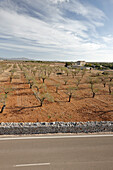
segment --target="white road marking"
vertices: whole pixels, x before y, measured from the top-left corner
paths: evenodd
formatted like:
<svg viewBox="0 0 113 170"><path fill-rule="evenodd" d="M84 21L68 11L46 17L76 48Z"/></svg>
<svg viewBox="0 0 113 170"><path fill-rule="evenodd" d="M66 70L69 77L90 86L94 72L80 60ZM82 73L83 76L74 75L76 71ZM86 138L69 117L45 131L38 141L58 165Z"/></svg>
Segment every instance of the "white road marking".
<svg viewBox="0 0 113 170"><path fill-rule="evenodd" d="M35 163L33 164L22 164L12 166L14 167L23 167L36 166L46 166L51 164L49 163Z"/></svg>
<svg viewBox="0 0 113 170"><path fill-rule="evenodd" d="M71 138L87 138L102 137L113 137L113 134L107 134L101 135L103 134L99 135L76 135L62 136L64 135L60 136L61 135L57 136L35 136L31 137L33 136L29 137L7 137L9 138L5 137L0 137L0 141L11 140L26 140L33 139L31 140L36 139L56 139Z"/></svg>

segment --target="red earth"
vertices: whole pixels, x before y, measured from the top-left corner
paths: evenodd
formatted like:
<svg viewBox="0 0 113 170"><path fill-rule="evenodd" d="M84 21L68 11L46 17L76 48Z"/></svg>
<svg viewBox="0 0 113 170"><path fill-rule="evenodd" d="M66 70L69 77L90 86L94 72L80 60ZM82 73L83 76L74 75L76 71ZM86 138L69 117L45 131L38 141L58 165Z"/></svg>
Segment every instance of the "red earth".
<svg viewBox="0 0 113 170"><path fill-rule="evenodd" d="M4 109L3 113L0 113L0 122L51 122L56 121L73 122L84 121L82 122L91 121L113 121L113 95L109 95L108 90L108 85L104 88L102 84L96 84L96 88L100 89L96 92L96 94L95 98L92 98L92 93L89 84L85 83L85 79L87 78L88 74L87 72L87 74L81 82L78 90L75 90L72 96L71 102L68 102L68 96L66 93L66 88L69 86L74 86L74 79L70 76L65 76L68 80L67 85L64 85L64 82L62 76L57 76L51 75L50 78L45 80L45 83L49 92L54 98L54 102L50 102L46 100L44 100L42 107L40 107L40 103L36 98L33 93L32 89L29 88L29 84L27 84L27 82L21 70L18 71L14 73L15 77L10 84L8 77L3 75L0 83L1 87L9 85L13 88L13 91L11 91L7 98L6 105L5 109ZM58 93L56 93L56 89L55 84L60 82L60 84L61 84L58 90Z"/></svg>

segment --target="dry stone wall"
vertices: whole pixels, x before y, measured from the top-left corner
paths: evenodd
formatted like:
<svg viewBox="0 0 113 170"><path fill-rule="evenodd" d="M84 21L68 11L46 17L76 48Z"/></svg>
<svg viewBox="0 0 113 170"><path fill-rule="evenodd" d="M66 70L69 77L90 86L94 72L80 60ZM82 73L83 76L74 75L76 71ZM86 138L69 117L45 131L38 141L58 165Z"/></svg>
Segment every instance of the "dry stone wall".
<svg viewBox="0 0 113 170"><path fill-rule="evenodd" d="M44 122L38 123L40 122L32 123L0 123L0 135L12 135L29 134L39 134L56 133L86 133L103 132L113 132L113 121L103 121L99 122L95 121L96 122Z"/></svg>

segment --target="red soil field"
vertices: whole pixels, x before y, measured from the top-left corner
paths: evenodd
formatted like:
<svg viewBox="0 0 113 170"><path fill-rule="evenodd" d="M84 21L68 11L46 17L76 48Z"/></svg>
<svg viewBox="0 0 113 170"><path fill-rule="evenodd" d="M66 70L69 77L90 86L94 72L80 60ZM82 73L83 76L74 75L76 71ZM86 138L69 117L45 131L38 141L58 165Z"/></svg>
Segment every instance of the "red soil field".
<svg viewBox="0 0 113 170"><path fill-rule="evenodd" d="M6 70L1 76L0 83L1 87L4 87L4 85L9 86L9 85L14 89L8 95L6 102L6 106L4 110L0 115L0 122L51 122L56 121L73 122L84 121L82 122L91 121L113 121L113 94L109 95L108 86L104 87L103 86L100 82L96 84L96 88L98 88L98 91L96 93L95 98L92 98L92 94L90 86L90 84L86 83L85 79L86 80L89 74L88 72L86 73L84 77L81 81L78 90L75 90L72 96L71 102L68 102L68 96L66 93L66 89L70 86L74 86L74 78L70 75L68 76L64 75L68 80L67 84L65 86L64 83L63 78L64 77L51 74L51 76L47 79L45 81L46 86L48 91L54 98L54 102L50 102L45 99L43 104L40 108L40 103L36 98L34 94L32 89L30 89L26 79L23 74L23 70L22 72L18 67L17 71L15 72L11 83L10 84L8 74L9 70ZM58 89L58 93L56 93L56 89L55 84L60 82L60 85ZM42 83L42 80L36 80L40 83ZM2 108L2 103L1 106Z"/></svg>

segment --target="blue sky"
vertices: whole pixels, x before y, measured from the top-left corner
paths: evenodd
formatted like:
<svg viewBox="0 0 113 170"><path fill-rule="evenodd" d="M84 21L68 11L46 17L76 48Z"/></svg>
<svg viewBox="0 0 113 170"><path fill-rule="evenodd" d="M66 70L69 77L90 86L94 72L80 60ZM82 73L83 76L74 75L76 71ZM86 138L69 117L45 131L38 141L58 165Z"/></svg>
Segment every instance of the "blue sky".
<svg viewBox="0 0 113 170"><path fill-rule="evenodd" d="M88 61L96 61L113 62L113 0L0 0L0 57L16 58L23 57L28 57L29 59L46 60L69 61L83 60Z"/></svg>

